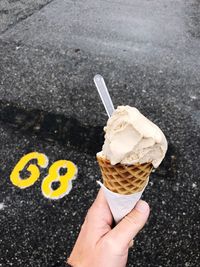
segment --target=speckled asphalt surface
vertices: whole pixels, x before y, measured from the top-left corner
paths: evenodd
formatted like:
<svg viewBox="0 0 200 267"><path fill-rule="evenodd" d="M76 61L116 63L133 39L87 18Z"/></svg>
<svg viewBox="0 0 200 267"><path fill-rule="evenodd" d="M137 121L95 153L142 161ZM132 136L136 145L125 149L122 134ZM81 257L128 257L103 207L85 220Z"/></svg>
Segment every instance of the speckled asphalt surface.
<svg viewBox="0 0 200 267"><path fill-rule="evenodd" d="M15 266L53 267L60 266L68 256L75 241L87 210L96 196L98 189L96 182L101 176L95 158L95 153L100 150L103 139L103 127L107 119L105 112L95 90L92 79L96 73L102 74L106 81L115 106L125 104L135 106L162 128L169 142L169 148L165 159L160 167L151 175L149 184L142 197L152 206L149 222L136 239L135 248L130 252L127 266L158 267L189 267L198 266L200 261L200 203L199 199L200 123L200 78L199 74L200 64L200 1L123 1L56 1L1 1L0 8L0 144L0 267ZM21 156L32 151L45 152L51 163L59 159L71 159L78 167L78 176L70 193L61 199L56 201L46 199L41 192L41 182L47 173L47 169L42 171L40 180L31 187L21 190L12 185L9 178L10 173Z"/></svg>

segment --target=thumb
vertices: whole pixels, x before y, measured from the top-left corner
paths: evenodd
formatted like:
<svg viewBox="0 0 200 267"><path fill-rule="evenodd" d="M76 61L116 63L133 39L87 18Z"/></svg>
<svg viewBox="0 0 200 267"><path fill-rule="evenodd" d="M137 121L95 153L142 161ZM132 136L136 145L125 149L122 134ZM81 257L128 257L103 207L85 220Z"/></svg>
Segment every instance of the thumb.
<svg viewBox="0 0 200 267"><path fill-rule="evenodd" d="M108 234L112 240L118 244L120 244L122 248L128 248L130 242L144 226L148 218L149 214L150 211L149 206L145 201L141 200L139 200L136 205L134 209L119 222L119 224L114 227Z"/></svg>

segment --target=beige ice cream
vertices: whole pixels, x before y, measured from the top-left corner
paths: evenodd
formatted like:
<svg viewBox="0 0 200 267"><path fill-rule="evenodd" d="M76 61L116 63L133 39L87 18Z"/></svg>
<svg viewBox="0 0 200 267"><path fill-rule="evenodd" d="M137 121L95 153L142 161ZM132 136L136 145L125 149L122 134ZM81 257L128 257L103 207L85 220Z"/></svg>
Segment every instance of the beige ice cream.
<svg viewBox="0 0 200 267"><path fill-rule="evenodd" d="M143 115L136 108L128 106L118 106L118 108L114 111L112 115L108 120L106 127L104 127L105 135L105 141L100 155L104 157L110 161L112 165L119 163L127 165L131 165L137 163L143 164L141 163L151 162L155 168L159 166L165 155L167 148L167 141L163 133L158 126L157 126Z"/></svg>

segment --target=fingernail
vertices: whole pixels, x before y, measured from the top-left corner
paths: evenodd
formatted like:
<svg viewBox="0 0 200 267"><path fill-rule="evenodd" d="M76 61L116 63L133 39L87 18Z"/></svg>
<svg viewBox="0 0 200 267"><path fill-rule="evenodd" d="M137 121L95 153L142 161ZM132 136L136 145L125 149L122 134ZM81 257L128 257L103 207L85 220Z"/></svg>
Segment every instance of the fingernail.
<svg viewBox="0 0 200 267"><path fill-rule="evenodd" d="M149 207L147 203L145 201L142 200L138 201L138 203L136 205L135 209L142 213L146 213L148 211Z"/></svg>
<svg viewBox="0 0 200 267"><path fill-rule="evenodd" d="M131 240L129 243L129 248L133 247L134 243L134 240Z"/></svg>

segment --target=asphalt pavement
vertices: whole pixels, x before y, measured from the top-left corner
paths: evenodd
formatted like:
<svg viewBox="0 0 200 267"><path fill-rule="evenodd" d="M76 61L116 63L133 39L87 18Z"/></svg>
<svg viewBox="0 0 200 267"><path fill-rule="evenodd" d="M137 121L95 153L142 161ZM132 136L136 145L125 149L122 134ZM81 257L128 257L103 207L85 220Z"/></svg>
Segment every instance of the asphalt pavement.
<svg viewBox="0 0 200 267"><path fill-rule="evenodd" d="M96 182L100 177L100 172L96 162L95 155L101 148L103 141L103 127L107 121L107 117L96 91L93 81L93 76L98 73L104 76L115 106L128 104L136 107L160 127L166 135L169 144L169 148L165 159L159 168L151 175L149 184L142 197L152 206L149 222L135 240L135 247L130 251L127 266L158 267L189 267L198 266L200 261L199 171L200 151L200 74L200 4L198 0L184 1L149 1L145 0L131 1L96 1L44 0L14 1L2 0L0 6L0 166L0 267L14 266L55 267L63 263L69 254L75 241L87 210L93 201L99 188ZM78 175L69 194L58 200L48 200L41 193L41 181L47 174L47 169L42 170L40 179L32 186L23 190L16 187L11 183L9 177L12 170L21 157L31 151L46 153L51 163L60 159L69 159L78 166Z"/></svg>

